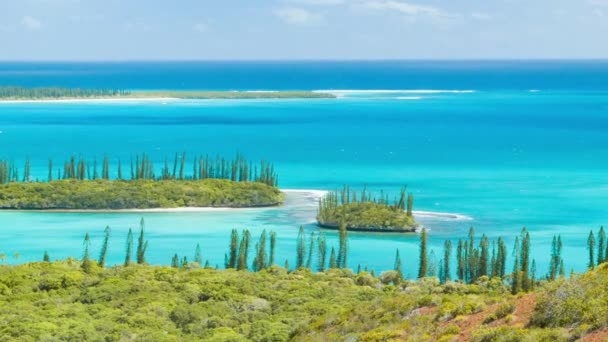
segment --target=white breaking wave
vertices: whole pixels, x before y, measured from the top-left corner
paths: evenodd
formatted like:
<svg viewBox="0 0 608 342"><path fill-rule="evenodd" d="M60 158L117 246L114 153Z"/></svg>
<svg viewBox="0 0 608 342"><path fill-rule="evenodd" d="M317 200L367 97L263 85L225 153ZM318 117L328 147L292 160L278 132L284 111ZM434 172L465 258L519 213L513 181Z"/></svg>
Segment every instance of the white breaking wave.
<svg viewBox="0 0 608 342"><path fill-rule="evenodd" d="M470 93L476 93L476 90L450 90L446 89L442 90L438 89L420 89L382 90L365 90L343 89L337 89L335 90L315 90L312 92L323 93L329 93L337 95L346 94L432 94L449 93L453 94Z"/></svg>
<svg viewBox="0 0 608 342"><path fill-rule="evenodd" d="M396 99L401 100L420 100L424 98L420 96L399 96L401 97L396 97Z"/></svg>
<svg viewBox="0 0 608 342"><path fill-rule="evenodd" d="M416 217L439 218L451 219L456 220L462 220L469 221L473 220L473 218L469 216L461 214L455 213L440 212L420 211L413 211L413 215Z"/></svg>

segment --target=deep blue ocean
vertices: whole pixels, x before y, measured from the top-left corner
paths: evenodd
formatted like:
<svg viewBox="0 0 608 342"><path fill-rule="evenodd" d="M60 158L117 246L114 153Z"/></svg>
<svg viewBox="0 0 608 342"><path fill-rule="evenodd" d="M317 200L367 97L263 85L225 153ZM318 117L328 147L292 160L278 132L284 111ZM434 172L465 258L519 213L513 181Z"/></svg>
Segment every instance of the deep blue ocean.
<svg viewBox="0 0 608 342"><path fill-rule="evenodd" d="M42 63L0 63L0 85L51 86L134 89L285 90L327 90L337 94L337 99L273 100L176 100L69 103L0 103L0 159L10 159L20 164L30 157L35 177L46 178L49 157L58 164L73 154L102 158L104 153L124 162L137 153L147 152L158 164L175 153L232 155L238 151L250 158L274 161L280 176L281 189L336 189L345 184L396 193L403 184L414 193L417 211L459 214L443 217L419 213L419 219L429 230L430 245L439 259L443 240L464 238L470 226L492 238L502 236L511 244L524 225L531 231L533 254L541 275L546 273L552 235L562 234L566 268L583 271L587 262L586 240L590 230L608 222L608 62L583 61L349 62L327 62ZM127 228L136 227L142 215L146 220L150 263L168 264L174 252L192 258L196 243L200 243L206 260L221 266L228 247L230 230L248 228L257 236L263 228L277 231L279 260L295 260L295 241L298 226L305 223L307 232L319 231L313 224L316 207L314 197L292 192L284 208L193 213L70 213L0 212L0 252L9 256L5 262L18 263L40 259L46 249L52 258L81 257L83 236L87 231L93 235L93 247L98 249L105 225L112 226L111 262L122 262ZM395 249L400 248L407 275L417 270L418 236L351 233L349 265L354 268L359 264L380 271L392 268ZM335 233L328 232L331 244L336 244Z"/></svg>

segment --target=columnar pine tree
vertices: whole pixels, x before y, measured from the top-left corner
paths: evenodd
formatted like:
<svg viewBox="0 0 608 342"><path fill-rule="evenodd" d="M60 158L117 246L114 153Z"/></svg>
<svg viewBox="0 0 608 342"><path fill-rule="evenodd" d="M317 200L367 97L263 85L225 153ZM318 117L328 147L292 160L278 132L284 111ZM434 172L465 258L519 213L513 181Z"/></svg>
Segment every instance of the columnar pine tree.
<svg viewBox="0 0 608 342"><path fill-rule="evenodd" d="M464 250L463 241L459 240L457 247L457 274L458 278L461 282L465 282L465 265Z"/></svg>
<svg viewBox="0 0 608 342"><path fill-rule="evenodd" d="M200 266L198 267L202 266L202 258L200 245L198 242L195 249L194 262L196 263Z"/></svg>
<svg viewBox="0 0 608 342"><path fill-rule="evenodd" d="M489 268L489 241L486 235L484 234L483 233L480 243L480 254L478 272L478 276L488 276L489 274L488 270Z"/></svg>
<svg viewBox="0 0 608 342"><path fill-rule="evenodd" d="M561 256L561 252L562 246L561 236L553 236L551 255L550 265L550 269L549 273L547 277L550 280L555 280L557 276L563 274L564 270L559 269L563 263Z"/></svg>
<svg viewBox="0 0 608 342"><path fill-rule="evenodd" d="M108 248L108 244L110 236L111 231L109 226L107 226L104 231L104 238L100 254L99 261L98 263L101 268L105 267Z"/></svg>
<svg viewBox="0 0 608 342"><path fill-rule="evenodd" d="M308 248L308 252L306 264L306 268L312 270L312 266L313 252L315 240L315 235L313 231L310 235L310 239Z"/></svg>
<svg viewBox="0 0 608 342"><path fill-rule="evenodd" d="M250 231L246 229L246 230L243 231L243 237L245 241L245 250L244 252L246 261L249 255L249 254L251 239L251 235Z"/></svg>
<svg viewBox="0 0 608 342"><path fill-rule="evenodd" d="M174 254L174 255L171 262L171 267L175 268L179 268L180 267L179 256L176 254Z"/></svg>
<svg viewBox="0 0 608 342"><path fill-rule="evenodd" d="M305 250L306 252L305 243L305 239L304 228L301 224L299 231L297 239L297 248L296 263L295 268L298 269L304 266L305 259Z"/></svg>
<svg viewBox="0 0 608 342"><path fill-rule="evenodd" d="M129 228L126 245L126 254L125 259L124 266L129 266L131 263L132 252L133 246L133 237L132 230L133 229Z"/></svg>
<svg viewBox="0 0 608 342"><path fill-rule="evenodd" d="M123 179L122 170L121 160L119 158L118 162L117 177L118 180L122 180Z"/></svg>
<svg viewBox="0 0 608 342"><path fill-rule="evenodd" d="M507 248L504 241L501 237L498 238L497 263L497 276L501 278L505 277L506 269Z"/></svg>
<svg viewBox="0 0 608 342"><path fill-rule="evenodd" d="M50 182L53 180L53 163L52 159L49 159L48 170L48 176L47 178L49 183ZM1 184L1 180L0 182Z"/></svg>
<svg viewBox="0 0 608 342"><path fill-rule="evenodd" d="M326 258L327 247L325 235L322 231L319 233L318 242L318 264L317 269L319 272L323 272L325 270Z"/></svg>
<svg viewBox="0 0 608 342"><path fill-rule="evenodd" d="M426 276L429 277L436 277L437 275L437 263L436 256L434 250L431 250L429 254L428 261L427 273Z"/></svg>
<svg viewBox="0 0 608 342"><path fill-rule="evenodd" d="M256 270L259 271L265 269L267 266L266 242L267 236L266 230L263 230L260 236L259 241L257 245L256 251L255 266Z"/></svg>
<svg viewBox="0 0 608 342"><path fill-rule="evenodd" d="M426 276L427 272L428 263L427 258L427 235L426 228L423 228L421 232L420 239L420 248L419 267L418 278L422 278Z"/></svg>
<svg viewBox="0 0 608 342"><path fill-rule="evenodd" d="M474 244L475 240L474 236L475 232L473 227L470 227L468 236L469 238L466 245L467 246L466 251L467 261L466 265L467 269L467 282L470 283L474 282L476 279L477 271L476 267L477 261Z"/></svg>
<svg viewBox="0 0 608 342"><path fill-rule="evenodd" d="M402 262L400 256L399 249L397 249L396 252L395 260L394 269L397 273L398 277L400 281L403 280Z"/></svg>
<svg viewBox="0 0 608 342"><path fill-rule="evenodd" d="M182 155L181 160L179 174L179 178L180 180L184 180L184 172L186 156L186 155L185 151Z"/></svg>
<svg viewBox="0 0 608 342"><path fill-rule="evenodd" d="M247 270L247 252L245 237L244 235L241 239L239 247L238 256L237 266L237 270L241 271L242 270Z"/></svg>
<svg viewBox="0 0 608 342"><path fill-rule="evenodd" d="M25 163L24 172L24 176L23 181L25 182L29 182L30 180L30 160L31 159L27 158Z"/></svg>
<svg viewBox="0 0 608 342"><path fill-rule="evenodd" d="M605 258L606 246L606 236L603 225L602 227L601 225L598 235L598 248L597 263L598 265L604 262L606 257Z"/></svg>
<svg viewBox="0 0 608 342"><path fill-rule="evenodd" d="M338 268L347 268L348 240L348 234L347 230L346 219L344 219L340 225L339 230L339 247L337 259L338 264Z"/></svg>
<svg viewBox="0 0 608 342"><path fill-rule="evenodd" d="M90 240L88 232L87 232L85 236L83 244L85 245L83 259L81 266L81 267L85 273L89 273L91 271L92 265L89 254L90 242Z"/></svg>
<svg viewBox="0 0 608 342"><path fill-rule="evenodd" d="M497 277L497 273L498 269L497 268L496 249L496 241L492 240L492 251L490 263L491 270L490 271L490 277L492 278Z"/></svg>
<svg viewBox="0 0 608 342"><path fill-rule="evenodd" d="M228 268L236 268L237 264L238 252L238 231L234 228L231 233L230 254L229 262L228 264Z"/></svg>
<svg viewBox="0 0 608 342"><path fill-rule="evenodd" d="M146 239L145 241L144 232L145 225L143 217L140 222L140 234L138 239L137 256L137 263L140 264L144 264L146 263L145 254L148 246L148 242Z"/></svg>
<svg viewBox="0 0 608 342"><path fill-rule="evenodd" d="M338 268L338 265L335 251L334 247L332 247L330 255L329 264L330 269Z"/></svg>
<svg viewBox="0 0 608 342"><path fill-rule="evenodd" d="M271 266L275 264L275 258L276 238L276 233L272 231L270 233L270 253L268 265Z"/></svg>
<svg viewBox="0 0 608 342"><path fill-rule="evenodd" d="M45 262L50 262L50 257L47 251L45 250L43 258L44 263Z"/></svg>
<svg viewBox="0 0 608 342"><path fill-rule="evenodd" d="M529 291L531 286L530 285L529 272L530 274L530 237L529 233L525 227L522 229L521 236L522 237L521 244L521 286L524 291Z"/></svg>
<svg viewBox="0 0 608 342"><path fill-rule="evenodd" d="M519 241L519 237L516 237L513 250L514 259L512 276L511 289L512 294L517 294L521 289L521 246Z"/></svg>
<svg viewBox="0 0 608 342"><path fill-rule="evenodd" d="M587 241L589 253L589 259L588 268L593 270L595 265L594 258L595 239L594 236L593 231L591 230Z"/></svg>
<svg viewBox="0 0 608 342"><path fill-rule="evenodd" d="M443 265L442 263L443 269L443 278L444 282L449 281L450 281L451 277L451 272L450 265L451 255L452 245L450 240L446 240L444 244L444 250Z"/></svg>
<svg viewBox="0 0 608 342"><path fill-rule="evenodd" d="M107 154L104 155L102 170L102 178L105 180L109 180L109 160Z"/></svg>
<svg viewBox="0 0 608 342"><path fill-rule="evenodd" d="M445 284L446 282L445 274L445 270L443 258L439 260L438 269L438 277L441 284Z"/></svg>
<svg viewBox="0 0 608 342"><path fill-rule="evenodd" d="M407 203L407 210L406 212L407 216L412 217L413 215L413 204L414 198L412 193L410 193L408 194Z"/></svg>

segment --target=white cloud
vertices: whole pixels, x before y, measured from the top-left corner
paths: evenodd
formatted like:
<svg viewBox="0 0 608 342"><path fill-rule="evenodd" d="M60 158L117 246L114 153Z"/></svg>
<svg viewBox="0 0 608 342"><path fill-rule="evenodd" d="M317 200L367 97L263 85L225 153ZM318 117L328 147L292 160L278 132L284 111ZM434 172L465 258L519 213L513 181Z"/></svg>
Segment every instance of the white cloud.
<svg viewBox="0 0 608 342"><path fill-rule="evenodd" d="M22 16L21 23L22 25L29 30L38 30L42 28L42 23L37 19L31 16L27 15L23 17Z"/></svg>
<svg viewBox="0 0 608 342"><path fill-rule="evenodd" d="M141 19L135 19L125 23L125 26L127 30L132 31L143 32L147 32L151 31L151 26Z"/></svg>
<svg viewBox="0 0 608 342"><path fill-rule="evenodd" d="M333 6L345 4L348 1L344 0L289 0L289 2L301 5L316 6Z"/></svg>
<svg viewBox="0 0 608 342"><path fill-rule="evenodd" d="M275 15L286 23L294 25L303 25L316 24L322 20L322 16L319 14L310 11L306 9L294 7L285 7L274 11Z"/></svg>
<svg viewBox="0 0 608 342"><path fill-rule="evenodd" d="M202 33L206 32L208 29L208 25L204 23L200 22L198 22L194 24L193 27L194 30L199 32Z"/></svg>
<svg viewBox="0 0 608 342"><path fill-rule="evenodd" d="M423 5L414 4L406 2L391 0L369 0L360 2L359 6L372 10L385 11L394 11L411 17L422 16L432 17L433 18L450 17L451 15L436 7Z"/></svg>
<svg viewBox="0 0 608 342"><path fill-rule="evenodd" d="M492 17L490 14L483 12L472 12L471 15L472 18L476 20L483 21L488 21L492 19Z"/></svg>
<svg viewBox="0 0 608 342"><path fill-rule="evenodd" d="M608 0L588 0L587 2L591 5L596 6L608 6Z"/></svg>

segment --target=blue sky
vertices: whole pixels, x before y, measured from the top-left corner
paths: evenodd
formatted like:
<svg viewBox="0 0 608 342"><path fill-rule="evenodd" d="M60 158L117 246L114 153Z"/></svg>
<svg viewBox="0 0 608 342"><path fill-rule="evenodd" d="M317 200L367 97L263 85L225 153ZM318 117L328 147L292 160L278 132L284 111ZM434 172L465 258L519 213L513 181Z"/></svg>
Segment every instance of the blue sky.
<svg viewBox="0 0 608 342"><path fill-rule="evenodd" d="M26 0L0 0L0 60L191 60L214 59L515 59L538 58L608 58L608 0L303 0Z"/></svg>

